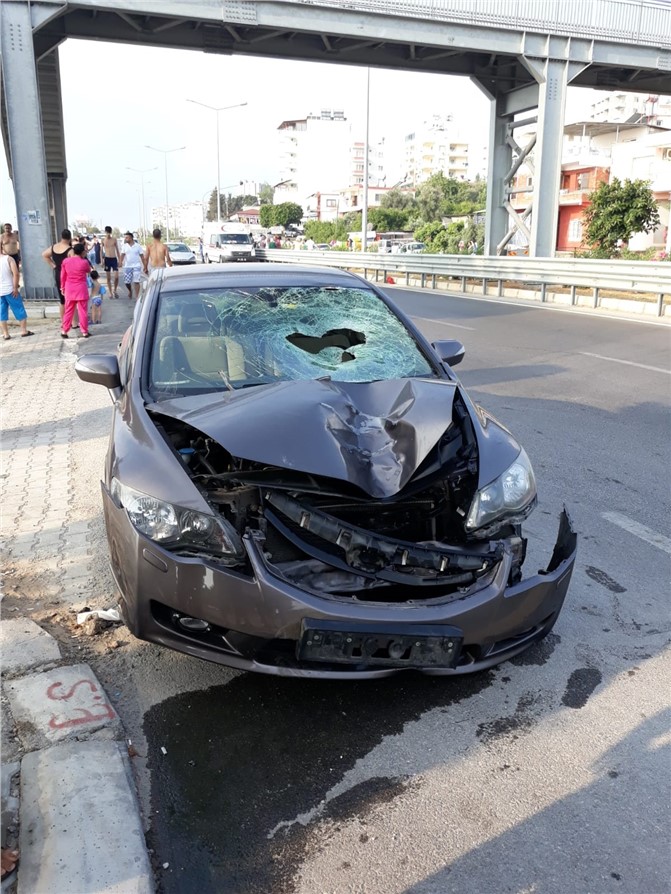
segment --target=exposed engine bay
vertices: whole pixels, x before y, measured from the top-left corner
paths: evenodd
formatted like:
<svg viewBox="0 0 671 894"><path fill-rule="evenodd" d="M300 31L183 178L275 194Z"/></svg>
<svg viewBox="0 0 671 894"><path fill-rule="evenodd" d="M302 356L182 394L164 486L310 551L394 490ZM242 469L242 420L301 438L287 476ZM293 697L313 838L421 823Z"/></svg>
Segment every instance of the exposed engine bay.
<svg viewBox="0 0 671 894"><path fill-rule="evenodd" d="M478 448L471 420L460 395L453 402L451 423L406 483L392 496L374 497L352 482L242 459L231 455L218 441L179 419L151 410L151 416L161 434L181 458L187 472L214 511L226 519L241 537L255 538L270 572L288 583L311 593L338 599L396 603L458 600L488 585L504 555L512 555L509 584L519 582L526 549L518 524L502 524L489 540L467 534L463 523L478 485ZM202 553L191 553L208 560Z"/></svg>

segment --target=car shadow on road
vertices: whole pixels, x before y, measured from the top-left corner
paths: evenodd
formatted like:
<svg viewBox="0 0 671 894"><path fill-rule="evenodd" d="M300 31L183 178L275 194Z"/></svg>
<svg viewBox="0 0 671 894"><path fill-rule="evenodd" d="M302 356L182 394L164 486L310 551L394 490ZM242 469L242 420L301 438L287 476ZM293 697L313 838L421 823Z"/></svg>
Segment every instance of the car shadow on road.
<svg viewBox="0 0 671 894"><path fill-rule="evenodd" d="M490 671L453 680L406 675L375 681L307 681L243 673L225 686L179 695L151 708L145 718L145 733L149 746L152 794L151 846L173 869L159 872L163 894L205 894L228 891L238 894L279 894L293 890L292 880L305 857L308 841L306 826L299 821L272 838L272 830L291 818L309 813L343 777L385 737L401 734L405 725L437 707L448 708L483 691L495 678ZM405 779L383 776L354 787L329 804L330 816L364 815L372 806L392 799L405 789Z"/></svg>

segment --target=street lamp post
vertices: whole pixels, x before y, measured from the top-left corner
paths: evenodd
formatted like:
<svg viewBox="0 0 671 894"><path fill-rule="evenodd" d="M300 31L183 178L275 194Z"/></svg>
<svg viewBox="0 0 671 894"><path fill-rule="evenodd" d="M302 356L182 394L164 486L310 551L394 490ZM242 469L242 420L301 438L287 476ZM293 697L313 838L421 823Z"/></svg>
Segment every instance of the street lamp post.
<svg viewBox="0 0 671 894"><path fill-rule="evenodd" d="M144 147L164 154L165 189L166 219L166 239L170 240L169 217L168 183L167 168L167 154L177 151L181 151L187 147L184 146L166 150L147 145Z"/></svg>
<svg viewBox="0 0 671 894"><path fill-rule="evenodd" d="M144 182L144 174L157 169L157 167L146 169L136 169L132 167L126 166L126 169L140 174L141 180L141 213L142 217L141 221L142 225L142 229L146 236L146 216L145 205Z"/></svg>
<svg viewBox="0 0 671 894"><path fill-rule="evenodd" d="M367 68L366 92L366 118L365 131L364 154L364 172L363 195L362 224L362 251L367 252L368 203L369 147L369 131L370 109L370 67Z"/></svg>
<svg viewBox="0 0 671 894"><path fill-rule="evenodd" d="M217 219L220 219L221 209L220 176L220 152L219 129L219 112L247 105L247 101L240 103L223 107L214 107L196 100L191 99L187 99L188 102L199 105L215 112L216 114L216 142L217 164Z"/></svg>

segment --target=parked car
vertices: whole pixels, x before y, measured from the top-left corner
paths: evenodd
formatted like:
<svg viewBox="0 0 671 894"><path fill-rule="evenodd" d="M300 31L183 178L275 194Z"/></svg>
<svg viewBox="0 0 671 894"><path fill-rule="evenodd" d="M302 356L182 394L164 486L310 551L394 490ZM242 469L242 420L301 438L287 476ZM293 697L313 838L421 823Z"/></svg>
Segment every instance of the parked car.
<svg viewBox="0 0 671 894"><path fill-rule="evenodd" d="M155 269L117 354L85 354L75 364L79 378L108 387L115 403L101 489L110 555L124 619L135 636L239 669L284 675L350 678L376 677L408 669L434 674L458 674L485 669L519 653L551 631L564 601L576 557L576 537L565 509L561 514L557 541L546 571L523 579L526 544L520 526L536 504L536 485L530 459L511 434L486 411L474 405L452 369L465 355L458 340L429 342L380 289L360 277L336 269L257 262L240 267Z"/></svg>
<svg viewBox="0 0 671 894"><path fill-rule="evenodd" d="M320 243L315 245L315 249L325 251L331 250L331 245L327 243Z"/></svg>
<svg viewBox="0 0 671 894"><path fill-rule="evenodd" d="M197 261L195 253L183 242L168 242L166 244L169 251L171 259L174 265L186 265L195 264Z"/></svg>
<svg viewBox="0 0 671 894"><path fill-rule="evenodd" d="M409 242L401 245L399 249L399 253L422 253L425 248L425 244L420 242Z"/></svg>

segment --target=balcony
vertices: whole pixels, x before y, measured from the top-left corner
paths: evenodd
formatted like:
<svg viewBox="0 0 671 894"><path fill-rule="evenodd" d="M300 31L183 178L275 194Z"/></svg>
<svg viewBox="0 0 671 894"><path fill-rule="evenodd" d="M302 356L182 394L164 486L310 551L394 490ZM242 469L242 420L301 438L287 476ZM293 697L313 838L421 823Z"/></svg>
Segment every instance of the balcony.
<svg viewBox="0 0 671 894"><path fill-rule="evenodd" d="M591 194L594 190L586 188L580 189L561 189L559 192L559 206L576 205L585 205L589 203Z"/></svg>

